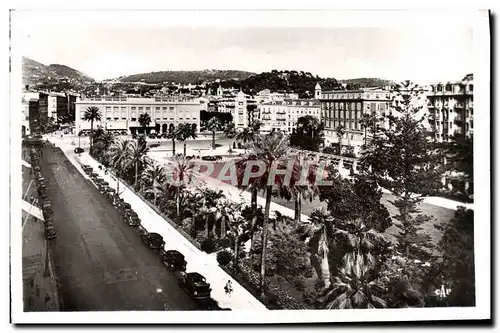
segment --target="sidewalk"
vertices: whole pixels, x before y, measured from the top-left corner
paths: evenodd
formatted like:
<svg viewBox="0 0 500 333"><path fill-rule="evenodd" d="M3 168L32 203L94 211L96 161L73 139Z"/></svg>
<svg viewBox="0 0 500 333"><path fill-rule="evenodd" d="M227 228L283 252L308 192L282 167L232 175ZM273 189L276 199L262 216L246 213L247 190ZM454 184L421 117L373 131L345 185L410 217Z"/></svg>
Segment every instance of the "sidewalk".
<svg viewBox="0 0 500 333"><path fill-rule="evenodd" d="M221 308L231 308L232 310L247 309L252 309L267 310L265 306L221 269L216 260L198 249L181 235L178 231L154 211L124 184L120 180L120 187L121 197L131 205L141 219L143 227L150 232L157 232L163 236L166 244L165 250L175 249L183 253L188 264L187 271L196 271L205 276L207 280L211 285L212 291L212 298L216 300ZM70 160L85 177L88 178L83 172L79 164L79 160L84 164L90 165L99 176L109 183L112 188L116 189L117 182L109 173L105 175L103 170L98 169L99 163L92 158L85 152L79 157L73 154L69 153L63 149ZM226 294L224 288L228 280L231 280L233 285L233 292L229 295Z"/></svg>

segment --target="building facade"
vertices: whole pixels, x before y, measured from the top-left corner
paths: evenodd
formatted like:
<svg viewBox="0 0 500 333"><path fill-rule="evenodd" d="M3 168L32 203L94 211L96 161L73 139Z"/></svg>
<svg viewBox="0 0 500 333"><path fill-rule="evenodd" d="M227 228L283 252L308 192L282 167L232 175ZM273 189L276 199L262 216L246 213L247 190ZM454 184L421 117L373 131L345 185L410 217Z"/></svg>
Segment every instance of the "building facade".
<svg viewBox="0 0 500 333"><path fill-rule="evenodd" d="M342 90L326 91L322 91L318 84L315 91L315 96L319 96L321 112L321 120L325 127L325 145L337 143L341 140L342 145L349 145L354 147L356 154L365 141L365 131L360 122L364 113L375 114L379 117L391 112L390 105L392 101L391 91L380 89ZM336 130L341 124L346 132L340 139L336 134Z"/></svg>
<svg viewBox="0 0 500 333"><path fill-rule="evenodd" d="M290 134L295 130L297 121L300 117L308 115L312 116L320 120L320 103L316 100L287 99L283 101L273 101L260 104L258 109L259 111L259 119L262 123L261 128L261 133L266 134L274 130L278 130L288 134Z"/></svg>
<svg viewBox="0 0 500 333"><path fill-rule="evenodd" d="M136 132L141 126L138 121L140 114L146 113L150 115L151 121L149 128L159 128L159 132L164 133L174 129L180 124L185 123L190 124L198 133L200 128L200 111L207 108L205 99L200 98L194 99L182 99L170 97L141 98L119 97L97 97L95 98L78 98L75 103L75 125L77 130L86 130L90 129L90 122L83 120L84 112L91 106L97 107L101 111L102 121L93 123L96 129L98 125L105 129L112 130L127 130L127 132Z"/></svg>
<svg viewBox="0 0 500 333"><path fill-rule="evenodd" d="M430 90L427 94L427 98L428 102L427 107L429 111L429 123L437 141L448 141L455 135L469 137L473 137L473 74L468 74L462 81L437 83L430 85Z"/></svg>

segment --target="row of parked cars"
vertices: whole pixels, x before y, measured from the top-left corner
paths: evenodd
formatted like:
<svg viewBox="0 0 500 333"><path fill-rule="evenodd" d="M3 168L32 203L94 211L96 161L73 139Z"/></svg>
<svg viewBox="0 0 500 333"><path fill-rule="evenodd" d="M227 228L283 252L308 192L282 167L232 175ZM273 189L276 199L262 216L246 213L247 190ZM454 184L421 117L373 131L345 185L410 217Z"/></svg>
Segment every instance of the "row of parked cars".
<svg viewBox="0 0 500 333"><path fill-rule="evenodd" d="M163 262L167 268L175 274L179 285L194 299L198 301L209 301L211 293L210 285L202 275L196 272L186 272L187 263L183 254L176 250L165 250L165 242L160 234L153 232L149 232L142 226L141 221L136 212L132 209L131 205L118 196L115 190L109 187L109 183L100 178L97 173L93 171L93 168L87 165L82 165L83 170L92 180L96 185L100 192L107 197L113 205L123 216L123 220L127 225L135 228L139 234L143 243L149 248L159 253Z"/></svg>
<svg viewBox="0 0 500 333"><path fill-rule="evenodd" d="M53 222L53 210L50 202L47 197L47 189L46 185L45 180L41 173L40 162L40 158L36 149L32 148L30 152L30 156L31 164L34 174L38 197L41 205L40 205L44 219L44 237L48 240L55 239L57 236Z"/></svg>

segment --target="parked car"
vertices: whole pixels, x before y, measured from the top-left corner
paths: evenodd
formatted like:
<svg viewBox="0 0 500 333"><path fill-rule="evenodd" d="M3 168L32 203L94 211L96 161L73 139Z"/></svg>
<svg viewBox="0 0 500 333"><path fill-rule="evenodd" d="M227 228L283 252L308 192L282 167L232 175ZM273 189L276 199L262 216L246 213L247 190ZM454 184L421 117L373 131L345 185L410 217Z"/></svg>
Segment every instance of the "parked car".
<svg viewBox="0 0 500 333"><path fill-rule="evenodd" d="M156 143L152 144L148 147L152 148L155 148L160 146L160 144Z"/></svg>
<svg viewBox="0 0 500 333"><path fill-rule="evenodd" d="M152 232L154 233L149 233L142 235L141 236L142 242L147 245L150 249L163 249L165 243L162 236L160 234L156 233Z"/></svg>
<svg viewBox="0 0 500 333"><path fill-rule="evenodd" d="M187 263L183 254L176 250L169 250L162 253L162 260L167 266L171 271L185 271L186 269Z"/></svg>
<svg viewBox="0 0 500 333"><path fill-rule="evenodd" d="M109 186L106 190L105 194L109 201L111 201L113 204L115 198L116 190L110 187Z"/></svg>
<svg viewBox="0 0 500 333"><path fill-rule="evenodd" d="M48 214L52 214L53 212L52 206L51 205L49 201L47 200L46 199L43 203L42 207L42 211L47 213Z"/></svg>
<svg viewBox="0 0 500 333"><path fill-rule="evenodd" d="M98 178L101 179L100 183L98 185L100 191L104 194L106 193L107 189L109 186L109 182L102 180L104 179Z"/></svg>
<svg viewBox="0 0 500 333"><path fill-rule="evenodd" d="M187 273L183 271L176 271L176 275L178 284L185 289L188 294L194 299L199 300L205 300L210 298L211 289L210 285L202 275L196 272Z"/></svg>
<svg viewBox="0 0 500 333"><path fill-rule="evenodd" d="M47 240L53 239L57 237L57 234L53 225L54 224L48 223L45 226L44 231L44 235Z"/></svg>
<svg viewBox="0 0 500 333"><path fill-rule="evenodd" d="M120 208L123 214L125 215L130 213L131 211L131 205L129 203L122 201L120 204Z"/></svg>
<svg viewBox="0 0 500 333"><path fill-rule="evenodd" d="M204 156L203 155L202 160L209 161L216 161L216 157L214 156Z"/></svg>
<svg viewBox="0 0 500 333"><path fill-rule="evenodd" d="M140 219L135 211L131 211L123 217L126 223L130 226L138 226L141 224L141 220Z"/></svg>
<svg viewBox="0 0 500 333"><path fill-rule="evenodd" d="M94 180L98 179L99 175L95 172L91 172L90 177L90 178Z"/></svg>
<svg viewBox="0 0 500 333"><path fill-rule="evenodd" d="M87 165L82 165L82 168L84 172L88 175L92 173L93 169L93 168Z"/></svg>
<svg viewBox="0 0 500 333"><path fill-rule="evenodd" d="M84 149L80 147L76 147L74 150L75 153L79 154L84 152Z"/></svg>
<svg viewBox="0 0 500 333"><path fill-rule="evenodd" d="M40 184L38 188L38 196L41 198L45 198L47 197L47 193L46 186L45 184Z"/></svg>

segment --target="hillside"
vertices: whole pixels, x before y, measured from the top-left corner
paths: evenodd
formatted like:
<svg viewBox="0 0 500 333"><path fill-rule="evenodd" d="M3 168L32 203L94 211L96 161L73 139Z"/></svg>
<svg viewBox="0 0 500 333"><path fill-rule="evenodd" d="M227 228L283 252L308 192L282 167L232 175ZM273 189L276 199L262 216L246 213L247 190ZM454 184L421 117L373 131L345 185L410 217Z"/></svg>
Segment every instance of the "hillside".
<svg viewBox="0 0 500 333"><path fill-rule="evenodd" d="M68 66L57 64L51 64L47 66L43 64L26 57L23 57L23 85L29 85L31 88L55 91L74 90L80 90L84 85L95 82L94 79L83 73Z"/></svg>
<svg viewBox="0 0 500 333"><path fill-rule="evenodd" d="M274 70L270 72L266 72L252 76L242 81L228 80L220 83L222 87L225 88L233 87L239 89L248 94L255 94L264 89L268 89L272 92L294 92L298 93L300 98L310 98L314 96L314 90L317 83L319 82L323 90L331 90L339 87L337 80L333 78L322 78L315 76L308 72L291 70L281 71ZM213 83L210 87L214 94L219 84L219 83Z"/></svg>
<svg viewBox="0 0 500 333"><path fill-rule="evenodd" d="M160 84L164 82L174 82L183 84L207 82L214 81L218 79L223 80L233 80L231 79L241 80L246 79L256 73L234 70L204 70L202 71L163 71L147 73L135 74L119 78L119 81L124 82L143 82L153 84Z"/></svg>
<svg viewBox="0 0 500 333"><path fill-rule="evenodd" d="M339 82L349 84L347 85L356 86L362 88L378 87L391 86L396 84L396 82L389 80L377 78L354 78L356 79L339 80Z"/></svg>

